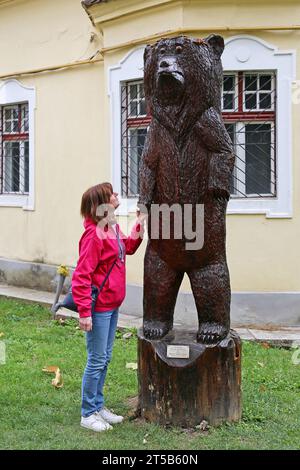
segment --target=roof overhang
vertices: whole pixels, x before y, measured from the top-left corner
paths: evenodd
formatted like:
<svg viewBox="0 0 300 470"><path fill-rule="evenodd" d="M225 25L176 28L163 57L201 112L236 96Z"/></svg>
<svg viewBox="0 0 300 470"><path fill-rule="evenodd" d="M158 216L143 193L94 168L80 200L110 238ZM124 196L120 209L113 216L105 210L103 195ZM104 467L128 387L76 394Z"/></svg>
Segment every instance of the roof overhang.
<svg viewBox="0 0 300 470"><path fill-rule="evenodd" d="M181 3L183 0L128 0L125 2L121 0L82 0L81 4L87 13L94 25L100 26L100 24L126 16L141 12L149 9L162 7L162 6L174 3Z"/></svg>

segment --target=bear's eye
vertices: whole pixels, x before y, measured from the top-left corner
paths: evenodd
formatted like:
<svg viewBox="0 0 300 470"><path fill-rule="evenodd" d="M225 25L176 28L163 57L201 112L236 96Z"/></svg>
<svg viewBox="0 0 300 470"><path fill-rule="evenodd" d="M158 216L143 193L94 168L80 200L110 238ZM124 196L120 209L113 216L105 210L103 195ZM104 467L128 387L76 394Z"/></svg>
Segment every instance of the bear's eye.
<svg viewBox="0 0 300 470"><path fill-rule="evenodd" d="M183 49L182 46L178 45L176 47L176 53L181 53Z"/></svg>
<svg viewBox="0 0 300 470"><path fill-rule="evenodd" d="M162 48L159 50L160 54L164 54L166 51L166 49L164 48Z"/></svg>

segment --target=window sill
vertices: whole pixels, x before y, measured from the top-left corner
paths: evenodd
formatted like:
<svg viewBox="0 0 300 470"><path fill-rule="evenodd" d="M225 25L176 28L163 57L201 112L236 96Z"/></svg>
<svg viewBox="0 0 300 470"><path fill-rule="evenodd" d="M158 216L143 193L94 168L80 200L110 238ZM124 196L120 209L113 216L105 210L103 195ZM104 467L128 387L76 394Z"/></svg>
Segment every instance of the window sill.
<svg viewBox="0 0 300 470"><path fill-rule="evenodd" d="M242 214L247 214L251 215L256 214L264 214L268 218L292 218L292 209L288 198L281 198L281 199L273 197L259 198L251 198L239 199L234 197L229 200L227 211L227 215Z"/></svg>
<svg viewBox="0 0 300 470"><path fill-rule="evenodd" d="M24 210L29 210L33 211L34 209L33 205L31 203L30 198L31 200L30 195L0 195L0 207L16 207L21 208Z"/></svg>
<svg viewBox="0 0 300 470"><path fill-rule="evenodd" d="M264 214L268 218L292 218L292 209L284 204L279 199L267 197L268 198L254 198L242 199L234 198L230 199L227 209L227 215L247 215ZM120 198L120 205L116 214L119 216L129 217L135 215L137 206L138 198Z"/></svg>

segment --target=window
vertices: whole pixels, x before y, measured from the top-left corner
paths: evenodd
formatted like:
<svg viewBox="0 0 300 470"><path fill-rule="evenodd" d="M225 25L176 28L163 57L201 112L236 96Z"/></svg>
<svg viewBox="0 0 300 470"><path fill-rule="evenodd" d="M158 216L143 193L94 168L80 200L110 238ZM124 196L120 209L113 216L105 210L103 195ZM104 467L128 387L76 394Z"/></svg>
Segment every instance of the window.
<svg viewBox="0 0 300 470"><path fill-rule="evenodd" d="M1 161L0 184L0 194L28 194L29 190L29 139L28 116L28 103L23 103L10 106L3 106L0 108L2 125L1 140Z"/></svg>
<svg viewBox="0 0 300 470"><path fill-rule="evenodd" d="M273 71L257 72L245 72L224 73L222 98L223 116L225 125L233 143L236 156L236 163L233 174L231 186L231 194L238 198L276 196L275 153L275 75ZM145 99L143 89L143 81L126 83L122 88L122 195L128 197L137 197L139 190L139 166L148 126L151 119L146 113Z"/></svg>
<svg viewBox="0 0 300 470"><path fill-rule="evenodd" d="M28 111L28 103L23 103L0 107L1 121L1 130L0 134L1 140L1 159L0 182L0 194L29 194L29 134Z"/></svg>
<svg viewBox="0 0 300 470"><path fill-rule="evenodd" d="M122 86L122 161L121 166L122 196L135 197L139 194L139 166L147 132L147 128L151 119L146 113L146 107L144 94L143 81L129 82Z"/></svg>
<svg viewBox="0 0 300 470"><path fill-rule="evenodd" d="M34 127L35 105L35 89L24 85L14 79L4 81L0 86L0 211L2 207L20 207L26 210L34 210L34 171L35 167L34 160Z"/></svg>
<svg viewBox="0 0 300 470"><path fill-rule="evenodd" d="M234 197L244 198L255 197L276 197L275 130L276 89L275 85L276 79L274 71L253 72L225 72L223 80L223 92L222 97L223 117L225 125L233 143L236 159L232 182L231 192Z"/></svg>

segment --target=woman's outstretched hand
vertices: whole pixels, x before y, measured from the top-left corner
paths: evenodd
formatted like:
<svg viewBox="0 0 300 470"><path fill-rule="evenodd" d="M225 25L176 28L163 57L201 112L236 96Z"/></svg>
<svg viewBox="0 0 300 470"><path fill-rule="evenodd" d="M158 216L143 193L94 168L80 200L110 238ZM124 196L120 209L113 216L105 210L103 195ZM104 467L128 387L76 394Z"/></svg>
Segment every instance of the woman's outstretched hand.
<svg viewBox="0 0 300 470"><path fill-rule="evenodd" d="M92 318L90 317L86 317L84 318L80 318L79 321L79 327L84 331L91 331L92 329Z"/></svg>
<svg viewBox="0 0 300 470"><path fill-rule="evenodd" d="M139 209L137 209L136 212L137 222L141 224L142 228L143 227L148 216L149 215L145 213L141 213Z"/></svg>

